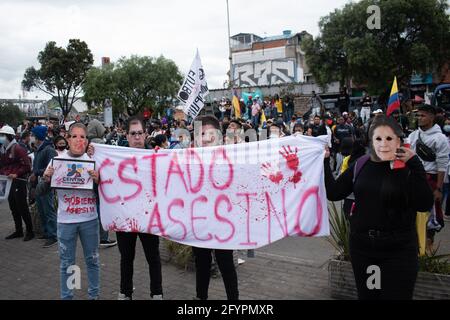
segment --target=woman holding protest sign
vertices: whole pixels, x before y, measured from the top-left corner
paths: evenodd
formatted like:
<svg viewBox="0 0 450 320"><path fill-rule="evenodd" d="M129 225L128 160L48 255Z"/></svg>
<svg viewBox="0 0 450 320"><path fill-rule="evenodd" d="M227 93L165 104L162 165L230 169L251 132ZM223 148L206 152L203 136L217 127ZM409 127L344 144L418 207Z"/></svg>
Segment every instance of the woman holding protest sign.
<svg viewBox="0 0 450 320"><path fill-rule="evenodd" d="M233 250L227 250L193 247L193 252L195 257L196 273L196 299L203 300L208 300L208 289L210 280L212 257L213 251L223 279L228 300L239 300L238 281L233 258ZM221 145L223 140L220 136L220 122L213 116L202 116L195 120L201 122L202 128L200 132L201 136L196 136L194 141L197 147L207 147Z"/></svg>
<svg viewBox="0 0 450 320"><path fill-rule="evenodd" d="M355 196L355 204L350 213L350 253L359 299L412 299L418 268L418 243L415 225L416 211L428 211L433 206L433 194L427 183L423 166L413 150L402 146L403 131L394 120L380 115L372 124L369 131L370 154L360 158L335 180L330 167L328 150L325 161L325 181L328 200L337 201L344 199L353 192ZM400 160L402 165L395 170L393 164Z"/></svg>
<svg viewBox="0 0 450 320"><path fill-rule="evenodd" d="M76 260L76 244L79 235L82 245L87 268L88 282L88 295L90 300L97 300L99 295L99 278L100 268L98 248L99 238L99 230L96 200L96 195L94 190L66 189L57 189L58 202L57 225L57 236L59 245L61 284L61 297L64 301L73 299L73 286L70 286L75 270ZM90 160L89 156L85 153L88 142L87 137L87 129L85 125L81 123L75 123L70 126L67 141L69 145L69 150L58 157L60 159L86 162ZM45 182L38 185L36 192L42 194L50 192L50 185L52 177L55 173L55 169L50 162L43 175ZM99 179L98 171L88 169L88 173L93 182L97 184ZM73 166L69 161L67 165Z"/></svg>

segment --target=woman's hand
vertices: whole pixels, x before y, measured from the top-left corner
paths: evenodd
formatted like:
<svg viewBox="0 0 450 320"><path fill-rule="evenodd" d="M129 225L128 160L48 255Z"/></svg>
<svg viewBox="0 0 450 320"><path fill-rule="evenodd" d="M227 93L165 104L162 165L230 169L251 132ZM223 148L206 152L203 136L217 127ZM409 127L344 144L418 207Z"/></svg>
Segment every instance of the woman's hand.
<svg viewBox="0 0 450 320"><path fill-rule="evenodd" d="M92 179L93 179L94 183L98 184L99 182L99 175L98 171L93 170L89 170L88 172Z"/></svg>
<svg viewBox="0 0 450 320"><path fill-rule="evenodd" d="M50 183L51 179L52 175L53 177L54 172L54 168L50 166L51 167L48 167L45 171L43 175L44 178L47 183Z"/></svg>
<svg viewBox="0 0 450 320"><path fill-rule="evenodd" d="M87 150L87 154L91 159L95 153L95 149L93 145L91 144L90 143Z"/></svg>
<svg viewBox="0 0 450 320"><path fill-rule="evenodd" d="M404 147L400 147L395 154L396 158L397 159L403 161L404 163L408 162L411 158L415 156L416 153L412 149ZM400 150L402 150L402 152L397 152Z"/></svg>

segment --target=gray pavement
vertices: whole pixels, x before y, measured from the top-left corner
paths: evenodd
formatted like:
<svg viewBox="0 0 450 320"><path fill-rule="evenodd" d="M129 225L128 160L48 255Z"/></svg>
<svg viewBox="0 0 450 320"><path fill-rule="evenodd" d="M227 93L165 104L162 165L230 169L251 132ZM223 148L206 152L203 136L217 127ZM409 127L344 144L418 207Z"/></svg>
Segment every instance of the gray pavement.
<svg viewBox="0 0 450 320"><path fill-rule="evenodd" d="M246 261L238 267L239 288L241 299L257 300L276 299L288 300L307 299L330 299L328 283L328 259L333 255L334 250L325 238L303 238L291 237L280 240L272 245L256 250L256 258L248 258L245 251L239 252L240 257ZM56 246L46 249L42 248L43 241L34 239L24 243L22 239L4 240L5 236L13 231L13 221L7 203L3 202L0 207L0 299L38 300L45 299L59 299L59 260ZM161 247L164 299L192 299L195 294L195 273L178 267L168 261L168 255L163 243ZM101 299L117 299L120 280L120 271L119 267L120 257L117 247L100 249L101 273ZM149 278L148 269L141 246L138 244L135 263L134 282L135 290L134 299L140 300L149 299ZM78 243L77 254L77 265L82 269L82 290L76 290L75 299L87 299L87 281L81 247ZM225 293L221 277L211 279L210 290L210 299L226 299ZM450 228L448 225L436 238L442 253L450 253Z"/></svg>

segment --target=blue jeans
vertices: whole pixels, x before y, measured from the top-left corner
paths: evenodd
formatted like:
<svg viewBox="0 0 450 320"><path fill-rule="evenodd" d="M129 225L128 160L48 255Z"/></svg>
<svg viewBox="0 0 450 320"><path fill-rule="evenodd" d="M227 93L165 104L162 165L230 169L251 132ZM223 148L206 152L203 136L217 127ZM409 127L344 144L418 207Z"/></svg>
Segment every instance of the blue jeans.
<svg viewBox="0 0 450 320"><path fill-rule="evenodd" d="M98 298L99 292L99 278L100 268L98 247L99 241L99 230L98 219L80 223L58 223L58 234L60 261L61 299L65 300L69 300L73 299L73 289L68 289L68 281L70 284L73 277L72 273L67 273L69 267L75 265L76 261L76 253L77 239L79 235L83 249L84 256L87 269L88 281L88 293L89 299L94 299Z"/></svg>
<svg viewBox="0 0 450 320"><path fill-rule="evenodd" d="M254 129L257 129L259 124L259 114L255 116L252 116L252 122Z"/></svg>
<svg viewBox="0 0 450 320"><path fill-rule="evenodd" d="M36 196L36 202L37 208L41 218L41 222L44 234L48 239L56 239L57 235L57 217L54 205L54 195L52 191L48 193L41 196Z"/></svg>

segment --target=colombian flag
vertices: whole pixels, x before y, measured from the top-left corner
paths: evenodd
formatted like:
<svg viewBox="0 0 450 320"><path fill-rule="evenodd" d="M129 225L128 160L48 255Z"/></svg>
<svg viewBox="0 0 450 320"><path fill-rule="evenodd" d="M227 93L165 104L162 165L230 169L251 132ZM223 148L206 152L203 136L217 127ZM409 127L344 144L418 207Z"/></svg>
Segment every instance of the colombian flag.
<svg viewBox="0 0 450 320"><path fill-rule="evenodd" d="M232 104L234 108L235 119L236 118L238 119L241 118L240 102L238 98L236 90L234 90L233 95Z"/></svg>
<svg viewBox="0 0 450 320"><path fill-rule="evenodd" d="M394 80L390 95L389 101L388 103L387 116L391 116L389 115L395 110L400 109L400 102L398 93L397 80L395 76Z"/></svg>

